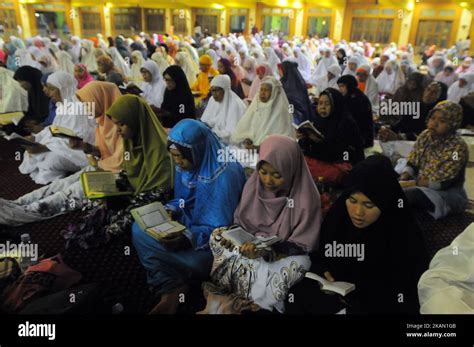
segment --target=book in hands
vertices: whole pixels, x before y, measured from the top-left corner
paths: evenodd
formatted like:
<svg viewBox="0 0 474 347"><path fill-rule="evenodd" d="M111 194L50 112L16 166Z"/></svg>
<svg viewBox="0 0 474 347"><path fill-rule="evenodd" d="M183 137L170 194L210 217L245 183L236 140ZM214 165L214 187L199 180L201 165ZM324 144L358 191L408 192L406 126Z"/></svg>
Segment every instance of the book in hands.
<svg viewBox="0 0 474 347"><path fill-rule="evenodd" d="M462 128L464 129L459 129L457 130L457 134L463 136L474 136L474 131L473 131L469 129L466 129Z"/></svg>
<svg viewBox="0 0 474 347"><path fill-rule="evenodd" d="M18 125L21 120L24 116L24 113L22 112L10 112L8 113L4 113L0 114L0 125L7 125L11 124Z"/></svg>
<svg viewBox="0 0 474 347"><path fill-rule="evenodd" d="M282 240L278 236L262 237L256 236L245 231L242 227L238 226L238 227L233 228L223 231L221 236L227 240L231 241L235 246L239 247L246 243L246 242L250 242L255 244L257 249L261 249L266 248Z"/></svg>
<svg viewBox="0 0 474 347"><path fill-rule="evenodd" d="M293 122L293 127L299 132L303 133L304 134L310 132L314 133L316 136L322 139L324 139L325 138L323 134L317 129L314 126L309 120L306 120L298 125L294 123Z"/></svg>
<svg viewBox="0 0 474 347"><path fill-rule="evenodd" d="M98 199L115 196L127 195L131 195L134 193L130 191L121 191L117 185L117 175L112 172L108 171L90 171L81 173L80 178L82 186L85 196L89 199Z"/></svg>
<svg viewBox="0 0 474 347"><path fill-rule="evenodd" d="M321 290L334 292L342 296L345 296L356 289L355 284L347 282L337 281L333 282L329 281L314 273L310 272L306 272L305 277L320 282Z"/></svg>
<svg viewBox="0 0 474 347"><path fill-rule="evenodd" d="M58 126L52 125L49 127L50 133L51 131L52 136L57 137L76 139L83 141L82 140L82 139L76 135L76 134L73 130Z"/></svg>
<svg viewBox="0 0 474 347"><path fill-rule="evenodd" d="M12 134L3 136L6 140L15 142L21 145L26 146L36 146L40 144L16 133L12 133Z"/></svg>
<svg viewBox="0 0 474 347"><path fill-rule="evenodd" d="M413 187L417 185L415 180L402 180L404 181L399 181L399 183L402 188Z"/></svg>
<svg viewBox="0 0 474 347"><path fill-rule="evenodd" d="M154 239L159 240L170 237L170 235L182 233L186 228L185 226L175 221L172 221L162 203L159 202L156 202L137 208L131 210L131 214L142 230Z"/></svg>
<svg viewBox="0 0 474 347"><path fill-rule="evenodd" d="M140 95L144 91L134 83L132 82L125 83L125 81L123 84L119 86L119 90L123 93L121 94L127 94Z"/></svg>

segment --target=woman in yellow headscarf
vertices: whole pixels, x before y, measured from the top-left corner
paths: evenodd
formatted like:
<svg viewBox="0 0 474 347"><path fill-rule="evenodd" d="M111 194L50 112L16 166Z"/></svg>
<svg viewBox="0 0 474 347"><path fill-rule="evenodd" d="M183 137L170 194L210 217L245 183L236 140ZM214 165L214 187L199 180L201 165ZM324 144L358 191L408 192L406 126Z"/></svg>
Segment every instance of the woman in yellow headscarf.
<svg viewBox="0 0 474 347"><path fill-rule="evenodd" d="M140 97L133 95L123 95L108 109L106 113L119 128L119 133L123 140L124 152L127 156L124 161L123 166L126 172L128 180L133 189L135 194L154 190L159 188L168 189L172 187L172 174L173 170L170 156L166 148L167 140L167 134L153 111L147 103Z"/></svg>
<svg viewBox="0 0 474 347"><path fill-rule="evenodd" d="M210 88L210 80L215 76L220 73L212 66L213 64L212 58L207 54L201 56L199 60L199 67L201 71L198 75L197 79L191 87L192 91L199 92L202 98L208 95Z"/></svg>

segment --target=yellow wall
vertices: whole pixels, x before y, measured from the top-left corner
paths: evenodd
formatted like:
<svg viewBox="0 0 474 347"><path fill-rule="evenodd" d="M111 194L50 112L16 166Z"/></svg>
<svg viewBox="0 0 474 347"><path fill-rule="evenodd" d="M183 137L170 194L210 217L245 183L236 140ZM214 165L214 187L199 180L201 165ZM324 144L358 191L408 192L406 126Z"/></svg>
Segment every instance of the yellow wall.
<svg viewBox="0 0 474 347"><path fill-rule="evenodd" d="M460 20L458 28L457 35L455 40L457 41L466 39L469 34L472 18L472 12L466 9L463 9L461 13Z"/></svg>
<svg viewBox="0 0 474 347"><path fill-rule="evenodd" d="M413 17L413 11L404 10L403 9L401 22L400 33L398 40L398 45L407 45L409 42L410 33L412 25Z"/></svg>
<svg viewBox="0 0 474 347"><path fill-rule="evenodd" d="M473 51L474 53L474 22L473 24L471 20L469 35L471 40L471 43L470 52L469 52L471 55Z"/></svg>
<svg viewBox="0 0 474 347"><path fill-rule="evenodd" d="M335 40L337 41L342 39L343 27L345 11L345 7L338 7L333 10L333 27L331 31L331 37Z"/></svg>

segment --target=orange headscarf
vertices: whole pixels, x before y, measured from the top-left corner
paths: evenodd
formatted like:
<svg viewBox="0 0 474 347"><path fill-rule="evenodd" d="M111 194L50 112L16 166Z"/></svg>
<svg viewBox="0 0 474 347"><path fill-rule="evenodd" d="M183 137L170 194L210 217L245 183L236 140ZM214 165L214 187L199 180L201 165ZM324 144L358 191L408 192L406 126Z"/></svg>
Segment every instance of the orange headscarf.
<svg viewBox="0 0 474 347"><path fill-rule="evenodd" d="M365 93L366 86L366 82L362 82L357 79L358 81L358 89ZM358 68L356 71L356 73L368 73L366 69L362 68Z"/></svg>
<svg viewBox="0 0 474 347"><path fill-rule="evenodd" d="M101 154L101 158L98 163L99 167L107 171L119 172L122 168L123 156L123 143L122 139L118 133L118 128L105 114L110 107L121 95L117 86L113 83L98 81L92 81L75 93L82 102L90 102L94 103L96 113L101 114L96 119L97 124L95 140Z"/></svg>

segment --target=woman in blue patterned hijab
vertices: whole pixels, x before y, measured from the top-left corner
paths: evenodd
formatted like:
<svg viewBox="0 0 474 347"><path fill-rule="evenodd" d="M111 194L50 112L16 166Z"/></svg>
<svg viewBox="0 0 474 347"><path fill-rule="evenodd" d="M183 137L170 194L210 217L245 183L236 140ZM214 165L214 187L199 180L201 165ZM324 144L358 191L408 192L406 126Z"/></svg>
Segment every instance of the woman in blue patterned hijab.
<svg viewBox="0 0 474 347"><path fill-rule="evenodd" d="M149 236L135 223L133 227L133 241L141 261L147 272L149 284L155 288L157 293L162 295L160 303L153 309L152 313L175 313L179 303L178 296L187 290L190 281L208 279L212 263L212 254L209 248L209 236L215 228L233 224L233 214L239 202L245 179L245 174L239 163L231 161L223 155L225 148L214 133L202 122L190 119L181 120L170 132L168 139L168 148L175 162L176 172L174 187L174 198L165 206L172 218L187 227L185 231L172 238L159 241Z"/></svg>

